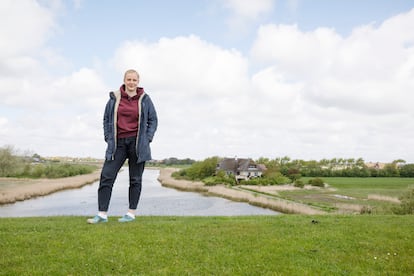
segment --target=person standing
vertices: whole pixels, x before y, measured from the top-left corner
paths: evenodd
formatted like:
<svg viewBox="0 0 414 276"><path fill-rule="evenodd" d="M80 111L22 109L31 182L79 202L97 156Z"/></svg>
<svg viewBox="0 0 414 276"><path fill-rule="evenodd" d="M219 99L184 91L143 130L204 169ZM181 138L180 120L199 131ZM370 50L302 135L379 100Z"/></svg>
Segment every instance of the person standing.
<svg viewBox="0 0 414 276"><path fill-rule="evenodd" d="M142 177L144 170L145 162L151 160L151 151L150 146L157 128L158 122L157 113L149 95L147 95L142 87L138 87L140 76L136 70L130 69L125 72L124 77L124 82L118 90L114 92L110 92L110 98L106 105L103 119L104 137L107 147L105 155L105 161L101 172L98 193L98 214L86 221L91 224L104 223L108 221L107 214L112 193L113 185L120 170L124 163L128 158L129 176L129 208L125 215L118 220L120 222L131 222L135 220L135 214L141 193L142 185Z"/></svg>

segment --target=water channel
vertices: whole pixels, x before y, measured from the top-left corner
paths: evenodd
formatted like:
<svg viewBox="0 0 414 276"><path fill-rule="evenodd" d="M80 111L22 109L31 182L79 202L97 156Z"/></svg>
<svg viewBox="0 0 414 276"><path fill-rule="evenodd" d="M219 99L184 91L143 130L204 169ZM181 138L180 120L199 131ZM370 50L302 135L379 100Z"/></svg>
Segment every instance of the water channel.
<svg viewBox="0 0 414 276"><path fill-rule="evenodd" d="M280 213L267 209L252 206L246 203L235 202L222 198L205 196L199 193L178 191L174 189L163 187L157 179L159 172L158 170L146 169L143 176L143 186L140 201L138 207L138 214L148 216L229 216L252 215L278 215ZM77 189L67 190L54 193L50 195L35 198L11 204L0 205L0 217L20 217L43 216L63 216L71 215L90 216L96 214L97 210L97 192L98 182ZM120 216L124 214L128 207L128 169L124 169L119 174L114 186L109 212L109 216Z"/></svg>

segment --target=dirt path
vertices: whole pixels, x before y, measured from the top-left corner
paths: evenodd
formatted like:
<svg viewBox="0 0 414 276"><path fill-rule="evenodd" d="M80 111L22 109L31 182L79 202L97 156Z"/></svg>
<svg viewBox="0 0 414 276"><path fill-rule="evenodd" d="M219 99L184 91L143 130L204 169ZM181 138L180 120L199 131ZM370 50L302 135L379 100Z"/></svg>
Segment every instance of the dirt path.
<svg viewBox="0 0 414 276"><path fill-rule="evenodd" d="M31 179L9 178L0 178L0 204L15 203L13 202L29 199L35 197L47 195L61 190L79 188L83 186L99 180L100 172L100 168L94 172L90 174L74 176L75 177L70 177L54 179Z"/></svg>
<svg viewBox="0 0 414 276"><path fill-rule="evenodd" d="M169 168L162 168L158 179L163 186L170 187L180 190L201 192L209 195L223 197L235 201L246 202L252 205L267 208L284 213L291 213L312 215L315 214L325 214L326 212L313 208L307 205L285 200L275 197L258 194L253 192L235 188L228 187L223 185L210 186L206 186L201 182L197 182L182 180L176 180L170 175L177 169Z"/></svg>

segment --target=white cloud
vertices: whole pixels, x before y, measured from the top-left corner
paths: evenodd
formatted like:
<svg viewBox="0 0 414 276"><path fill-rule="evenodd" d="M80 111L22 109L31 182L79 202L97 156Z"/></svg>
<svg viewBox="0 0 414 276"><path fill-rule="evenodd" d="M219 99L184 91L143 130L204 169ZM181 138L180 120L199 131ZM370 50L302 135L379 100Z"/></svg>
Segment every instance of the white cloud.
<svg viewBox="0 0 414 276"><path fill-rule="evenodd" d="M366 26L356 28L349 37L342 38L332 30L319 28L312 32L301 32L297 26L275 25L263 26L259 29L257 39L252 48L251 55L257 61L277 68L279 74L283 73L289 80L306 82L306 90L303 96L313 98L317 104L342 106L346 109L356 108L362 111L370 110L379 112L407 108L403 101L395 102L396 98L411 97L407 90L414 84L412 80L413 74L414 34L407 32L408 26L414 26L414 10L409 13L390 19L377 28Z"/></svg>
<svg viewBox="0 0 414 276"><path fill-rule="evenodd" d="M188 37L162 38L156 43L147 43L138 41L134 42L126 42L118 49L114 59L117 67L121 73L129 67L137 68L142 76L142 81L153 84L156 88L168 90L172 87L177 88L175 96L184 95L187 97L192 95L217 96L229 96L234 94L246 85L247 69L247 61L238 51L222 49L195 36Z"/></svg>
<svg viewBox="0 0 414 276"><path fill-rule="evenodd" d="M49 94L53 102L59 107L61 107L73 104L74 108L81 108L81 110L86 111L91 109L102 108L109 96L104 98L103 95L108 95L109 89L105 86L101 76L94 70L89 68L81 68L81 69L71 74L71 75L56 79L51 82L49 87L46 92Z"/></svg>
<svg viewBox="0 0 414 276"><path fill-rule="evenodd" d="M247 0L221 0L222 4L225 9L229 10L231 14L228 20L228 23L231 29L242 30L249 26L251 23L268 14L272 11L274 6L275 0L257 0L253 1Z"/></svg>
<svg viewBox="0 0 414 276"><path fill-rule="evenodd" d="M2 105L6 107L0 115L7 116L0 121L2 132L0 140L0 145L9 144L15 145L19 149L35 151L42 155L51 156L57 155L76 156L89 156L102 157L104 150L102 119L105 104L109 97L109 89L105 87L101 78L91 69L84 68L65 77L57 78L47 78L40 80L27 79L22 83L15 80L14 93L4 96L5 100Z"/></svg>
<svg viewBox="0 0 414 276"><path fill-rule="evenodd" d="M0 47L0 55L1 59L12 56L27 54L34 54L36 51L44 42L53 30L54 26L54 15L52 11L40 5L36 1L24 0L19 1L5 0L0 2L0 36L1 40Z"/></svg>
<svg viewBox="0 0 414 276"><path fill-rule="evenodd" d="M332 66L334 57L342 38L332 30L325 28L319 28L312 32L301 32L297 25L275 25L271 24L260 27L251 51L251 55L254 60L262 64L274 64L281 68L283 72L291 77L302 79L313 78L315 75L323 73Z"/></svg>
<svg viewBox="0 0 414 276"><path fill-rule="evenodd" d="M230 9L235 16L248 19L257 19L261 15L267 13L272 9L274 4L274 0L258 0L254 1L246 0L223 0L223 4L226 8Z"/></svg>
<svg viewBox="0 0 414 276"><path fill-rule="evenodd" d="M367 152L365 157L374 159L383 156L412 156L406 149L414 146L405 138L414 135L413 111L410 103L414 101L414 96L411 92L414 88L414 35L410 31L414 25L414 9L410 12L393 17L377 27L371 25L358 27L347 37L342 37L331 29L319 28L309 32L304 32L296 25L266 25L259 28L256 39L251 50L252 61L264 68L253 77L261 96L265 95L277 105L281 107L282 113L277 119L286 122L285 126L291 134L298 133L298 140L286 147L292 150L297 146L302 152L297 155L310 155L302 151L308 144L314 156L350 154L356 156L363 152Z"/></svg>

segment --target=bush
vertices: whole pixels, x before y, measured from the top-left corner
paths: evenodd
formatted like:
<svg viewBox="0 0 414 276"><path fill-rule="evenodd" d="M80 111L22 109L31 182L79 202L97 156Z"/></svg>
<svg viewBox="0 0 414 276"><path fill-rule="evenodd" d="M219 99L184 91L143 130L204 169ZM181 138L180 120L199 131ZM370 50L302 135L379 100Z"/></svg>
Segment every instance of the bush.
<svg viewBox="0 0 414 276"><path fill-rule="evenodd" d="M212 158L208 158L203 161L196 162L189 167L189 168L181 170L178 174L181 178L183 178L191 180L201 180L208 177L214 176L215 173L218 160L218 157L210 157ZM177 175L177 174L173 174L173 176Z"/></svg>
<svg viewBox="0 0 414 276"><path fill-rule="evenodd" d="M39 164L29 165L27 164L21 172L12 176L16 177L39 178L57 178L68 177L72 176L92 173L97 167L92 165L74 164L58 164L53 163L49 164Z"/></svg>
<svg viewBox="0 0 414 276"><path fill-rule="evenodd" d="M403 166L400 169L400 176L403 177L414 177L414 164L407 164Z"/></svg>
<svg viewBox="0 0 414 276"><path fill-rule="evenodd" d="M7 146L0 148L0 176L5 177L16 177L39 178L59 178L92 173L96 169L95 165L59 163L52 162L46 163L32 163L33 157L40 159L42 158L36 154L31 157L24 155L18 156L12 146Z"/></svg>
<svg viewBox="0 0 414 276"><path fill-rule="evenodd" d="M207 186L212 186L220 184L224 184L235 185L236 182L234 178L230 178L230 177L223 178L212 176L213 177L208 177L202 180L203 183Z"/></svg>
<svg viewBox="0 0 414 276"><path fill-rule="evenodd" d="M399 206L392 209L392 211L396 214L401 215L414 214L414 189L413 189L400 197L400 200L401 202Z"/></svg>
<svg viewBox="0 0 414 276"><path fill-rule="evenodd" d="M227 184L234 185L236 184L236 180L235 179L232 175L227 175L224 171L220 171L214 176L213 176L205 178L202 180L205 185L210 186L216 185L219 184Z"/></svg>
<svg viewBox="0 0 414 276"><path fill-rule="evenodd" d="M372 214L373 210L370 206L366 206L364 205L360 210L360 214Z"/></svg>
<svg viewBox="0 0 414 276"><path fill-rule="evenodd" d="M186 177L187 174L185 169L182 169L178 171L172 173L172 177L179 179L187 178Z"/></svg>
<svg viewBox="0 0 414 276"><path fill-rule="evenodd" d="M11 176L17 172L20 166L19 158L18 157L14 155L14 151L12 146L6 146L1 148L0 149L0 176L7 177Z"/></svg>
<svg viewBox="0 0 414 276"><path fill-rule="evenodd" d="M303 188L304 186L304 184L302 180L297 180L294 182L294 186L299 188Z"/></svg>
<svg viewBox="0 0 414 276"><path fill-rule="evenodd" d="M289 168L287 172L287 177L289 177L289 180L290 178L292 182L294 182L300 178L301 178L301 174L299 169L295 168Z"/></svg>
<svg viewBox="0 0 414 276"><path fill-rule="evenodd" d="M265 178L251 178L253 179L245 180L240 180L240 184L245 185L250 185L265 186L270 185L268 180Z"/></svg>
<svg viewBox="0 0 414 276"><path fill-rule="evenodd" d="M291 183L291 180L287 177L279 173L277 173L270 175L270 176L258 178L253 178L249 180L243 180L242 183L244 185L259 185L263 186L274 185L279 185L284 184Z"/></svg>
<svg viewBox="0 0 414 276"><path fill-rule="evenodd" d="M324 187L324 181L320 178L312 178L314 179L310 179L308 182L308 184L313 185L311 186Z"/></svg>

